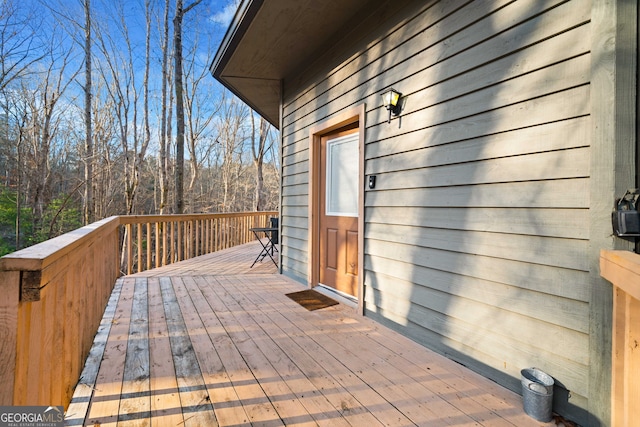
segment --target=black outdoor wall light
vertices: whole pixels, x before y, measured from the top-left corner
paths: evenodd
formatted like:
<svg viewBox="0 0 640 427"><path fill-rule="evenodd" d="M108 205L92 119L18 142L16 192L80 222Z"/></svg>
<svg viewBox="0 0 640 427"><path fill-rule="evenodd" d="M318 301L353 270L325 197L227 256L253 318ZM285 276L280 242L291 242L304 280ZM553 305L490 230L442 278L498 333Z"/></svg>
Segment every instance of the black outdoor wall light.
<svg viewBox="0 0 640 427"><path fill-rule="evenodd" d="M401 113L401 108L400 99L402 95L401 93L392 88L382 94L384 104L385 108L389 111L388 123L390 123L392 116L397 116Z"/></svg>
<svg viewBox="0 0 640 427"><path fill-rule="evenodd" d="M640 237L640 209L640 189L628 189L625 193L622 198L616 199L614 211L612 213L612 221L614 233L619 237L624 239Z"/></svg>

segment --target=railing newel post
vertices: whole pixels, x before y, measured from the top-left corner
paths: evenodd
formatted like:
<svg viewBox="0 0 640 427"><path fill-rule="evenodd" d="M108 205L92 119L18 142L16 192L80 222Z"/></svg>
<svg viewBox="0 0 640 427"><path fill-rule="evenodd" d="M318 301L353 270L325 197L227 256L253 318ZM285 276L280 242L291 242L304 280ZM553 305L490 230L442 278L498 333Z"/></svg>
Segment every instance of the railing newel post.
<svg viewBox="0 0 640 427"><path fill-rule="evenodd" d="M16 369L18 330L18 312L20 288L20 271L0 271L0 290L4 296L0 301L0 384L4 385L0 389L0 405L6 406L10 406L14 404L14 390Z"/></svg>

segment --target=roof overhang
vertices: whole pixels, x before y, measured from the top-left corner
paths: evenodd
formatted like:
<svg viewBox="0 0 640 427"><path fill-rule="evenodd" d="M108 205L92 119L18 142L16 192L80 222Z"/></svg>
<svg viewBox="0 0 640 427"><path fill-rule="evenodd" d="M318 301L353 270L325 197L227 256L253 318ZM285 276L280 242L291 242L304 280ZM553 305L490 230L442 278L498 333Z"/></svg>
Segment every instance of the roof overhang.
<svg viewBox="0 0 640 427"><path fill-rule="evenodd" d="M279 128L279 117L282 81L302 69L316 57L345 25L367 4L369 0L243 0L222 42L210 67L212 75L226 87L275 126Z"/></svg>

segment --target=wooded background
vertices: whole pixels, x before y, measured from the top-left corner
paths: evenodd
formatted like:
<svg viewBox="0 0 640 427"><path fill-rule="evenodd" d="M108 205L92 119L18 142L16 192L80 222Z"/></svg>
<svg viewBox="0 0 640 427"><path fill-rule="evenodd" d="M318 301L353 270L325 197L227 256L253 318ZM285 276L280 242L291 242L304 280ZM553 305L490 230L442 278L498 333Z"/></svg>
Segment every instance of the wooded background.
<svg viewBox="0 0 640 427"><path fill-rule="evenodd" d="M183 4L183 0L140 0L128 1L86 0L50 2L2 0L0 10L0 254L11 252L110 215L229 212L277 209L279 181L278 132L210 77L208 67L229 21L221 16L237 7L234 1L196 0Z"/></svg>

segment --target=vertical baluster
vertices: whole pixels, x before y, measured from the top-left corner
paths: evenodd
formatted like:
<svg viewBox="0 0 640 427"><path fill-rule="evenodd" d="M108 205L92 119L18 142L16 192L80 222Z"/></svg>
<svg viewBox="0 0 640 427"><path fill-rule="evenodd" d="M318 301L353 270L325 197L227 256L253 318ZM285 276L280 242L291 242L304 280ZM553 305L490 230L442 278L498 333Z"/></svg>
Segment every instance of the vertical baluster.
<svg viewBox="0 0 640 427"><path fill-rule="evenodd" d="M205 221L205 253L208 253L207 254L211 252L210 247L211 249L210 243L211 245L210 238L210 230L211 220L212 219L208 218Z"/></svg>
<svg viewBox="0 0 640 427"><path fill-rule="evenodd" d="M193 257L195 243L194 228L194 221L192 220L187 223L188 234L189 236L188 244L189 246L188 251L185 257L185 259L189 259L189 258Z"/></svg>
<svg viewBox="0 0 640 427"><path fill-rule="evenodd" d="M192 257L194 252L194 246L195 242L194 235L194 221L192 220L187 223L188 236L189 236L188 242L189 248L188 246L188 251L186 254L185 259L188 259Z"/></svg>
<svg viewBox="0 0 640 427"><path fill-rule="evenodd" d="M219 242L218 245L218 250L222 250L224 247L225 234L224 227L224 219L225 218L221 217L218 220L218 228L219 226L218 233Z"/></svg>
<svg viewBox="0 0 640 427"><path fill-rule="evenodd" d="M226 247L228 236L227 220L226 217L222 217L220 221L221 233L221 249L227 248Z"/></svg>
<svg viewBox="0 0 640 427"><path fill-rule="evenodd" d="M230 219L233 225L233 239L231 243L231 247L235 246L237 244L238 234L238 217L234 216Z"/></svg>
<svg viewBox="0 0 640 427"><path fill-rule="evenodd" d="M142 224L138 222L137 227L137 234L136 238L137 242L137 268L136 272L138 272L142 271L142 253L143 249L142 240Z"/></svg>
<svg viewBox="0 0 640 427"><path fill-rule="evenodd" d="M171 251L169 259L169 263L175 262L177 260L176 258L177 250L175 237L176 235L176 223L172 221L171 224L170 243Z"/></svg>
<svg viewBox="0 0 640 427"><path fill-rule="evenodd" d="M183 239L184 243L183 254L183 260L189 259L190 255L191 246L190 225L190 221L186 220L183 223L184 228L183 231Z"/></svg>
<svg viewBox="0 0 640 427"><path fill-rule="evenodd" d="M230 241L231 239L231 231L230 220L228 216L224 219L225 223L225 242L224 249L229 248Z"/></svg>
<svg viewBox="0 0 640 427"><path fill-rule="evenodd" d="M168 223L163 221L162 226L162 261L161 265L163 266L167 264L168 250L167 237L168 227Z"/></svg>
<svg viewBox="0 0 640 427"><path fill-rule="evenodd" d="M132 233L133 229L132 224L127 224L126 226L127 248L126 247L127 253L127 274L129 275L133 273L132 264L133 256L132 237Z"/></svg>
<svg viewBox="0 0 640 427"><path fill-rule="evenodd" d="M152 261L151 252L152 242L151 223L147 221L146 228L146 235L147 245L146 254L147 258L146 263L146 269L149 270L151 269L151 259Z"/></svg>
<svg viewBox="0 0 640 427"><path fill-rule="evenodd" d="M155 222L155 253L154 268L158 268L161 264L160 257L161 251L160 253L161 248L160 229L161 226L159 222Z"/></svg>
<svg viewBox="0 0 640 427"><path fill-rule="evenodd" d="M202 219L199 221L200 225L200 255L206 254L206 219Z"/></svg>
<svg viewBox="0 0 640 427"><path fill-rule="evenodd" d="M184 243L182 238L184 225L182 221L177 222L177 261L181 261L182 260L183 252L183 243Z"/></svg>
<svg viewBox="0 0 640 427"><path fill-rule="evenodd" d="M196 257L200 255L200 243L201 239L200 232L201 234L200 225L200 220L197 219L193 221L194 227L195 240L194 249L194 257Z"/></svg>
<svg viewBox="0 0 640 427"><path fill-rule="evenodd" d="M192 233L192 221L185 221L184 225L185 227L185 246L184 259L188 259L191 257L191 253L193 244Z"/></svg>
<svg viewBox="0 0 640 427"><path fill-rule="evenodd" d="M218 224L219 218L215 217L213 221L213 250L214 252L218 250L218 239L219 235L218 228Z"/></svg>

